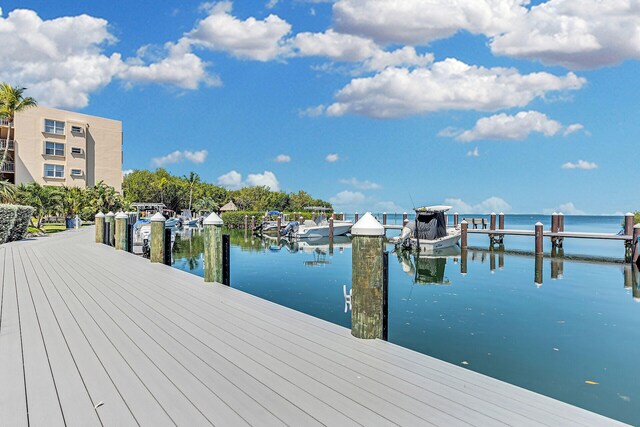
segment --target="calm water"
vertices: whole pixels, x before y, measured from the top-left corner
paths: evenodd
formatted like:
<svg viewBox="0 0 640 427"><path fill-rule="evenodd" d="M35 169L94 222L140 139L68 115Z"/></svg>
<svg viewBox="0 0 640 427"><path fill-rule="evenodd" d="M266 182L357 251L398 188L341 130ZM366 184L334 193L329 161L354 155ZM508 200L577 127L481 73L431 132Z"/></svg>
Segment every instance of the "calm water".
<svg viewBox="0 0 640 427"><path fill-rule="evenodd" d="M468 251L465 263L458 250L438 258L419 258L389 254L389 341L449 362L632 424L640 425L640 412L635 409L640 400L640 295L637 270L623 264L593 263L545 258L542 265L542 284L536 283L534 257L474 250ZM349 238L337 238L331 255L327 244L282 246L231 231L231 284L235 288L346 327L351 327L351 313L345 306L343 286L349 291L351 283L351 249ZM174 249L174 267L202 276L203 238L197 231L178 235ZM567 217L564 228L583 231L618 232L621 217L594 217L591 224L583 218ZM622 242L612 246L586 245L576 240L579 253L594 255L622 257ZM520 221L522 229L541 218L528 216ZM507 216L507 227L516 228L515 220ZM530 249L532 242L525 238L522 249ZM514 248L515 242L507 240L506 248ZM567 251L574 241L565 241ZM460 273L464 263L467 273ZM477 246L487 245L482 239Z"/></svg>

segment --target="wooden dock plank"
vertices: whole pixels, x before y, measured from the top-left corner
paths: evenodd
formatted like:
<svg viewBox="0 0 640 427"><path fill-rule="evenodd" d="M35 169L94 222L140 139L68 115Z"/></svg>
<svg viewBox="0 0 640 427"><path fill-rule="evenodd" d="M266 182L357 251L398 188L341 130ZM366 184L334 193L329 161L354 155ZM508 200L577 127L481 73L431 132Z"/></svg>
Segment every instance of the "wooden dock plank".
<svg viewBox="0 0 640 427"><path fill-rule="evenodd" d="M28 426L27 401L25 393L24 375L22 357L22 347L19 314L16 291L16 283L13 265L13 258L10 250L2 247L0 262L2 266L2 280L0 292L0 426Z"/></svg>

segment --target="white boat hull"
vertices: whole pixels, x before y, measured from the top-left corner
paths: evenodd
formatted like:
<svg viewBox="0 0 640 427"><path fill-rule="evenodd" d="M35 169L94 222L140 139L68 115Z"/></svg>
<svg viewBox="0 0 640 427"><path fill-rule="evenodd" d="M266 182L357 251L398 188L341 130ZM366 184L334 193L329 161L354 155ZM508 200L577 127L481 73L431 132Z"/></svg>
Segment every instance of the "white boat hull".
<svg viewBox="0 0 640 427"><path fill-rule="evenodd" d="M420 252L424 252L428 253L452 247L456 245L459 242L461 235L459 230L453 230L453 232L449 232L447 236L433 240L419 239L419 244Z"/></svg>
<svg viewBox="0 0 640 427"><path fill-rule="evenodd" d="M306 227L306 226L301 225L295 235L296 238L310 238L329 237L330 233L330 230L328 225ZM334 236L340 236L348 233L351 229L353 223L349 221L335 221L334 223L333 232Z"/></svg>

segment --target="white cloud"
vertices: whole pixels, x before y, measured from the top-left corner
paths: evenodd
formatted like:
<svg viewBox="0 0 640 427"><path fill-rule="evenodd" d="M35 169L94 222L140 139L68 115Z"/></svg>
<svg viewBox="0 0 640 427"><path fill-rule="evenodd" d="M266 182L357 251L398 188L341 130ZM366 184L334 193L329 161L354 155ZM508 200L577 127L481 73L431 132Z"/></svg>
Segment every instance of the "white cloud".
<svg viewBox="0 0 640 427"><path fill-rule="evenodd" d="M324 112L326 107L323 105L317 105L319 106L309 107L303 110L300 110L298 114L301 117L316 117L321 116Z"/></svg>
<svg viewBox="0 0 640 427"><path fill-rule="evenodd" d="M273 191L280 191L279 183L274 173L270 171L265 171L261 174L257 173L252 174L248 174L247 178L244 182L241 174L234 170L229 172L218 177L217 184L231 190L236 190L244 187L253 186L267 186Z"/></svg>
<svg viewBox="0 0 640 427"><path fill-rule="evenodd" d="M575 206L573 202L568 202L559 205L559 206L553 208L549 208L543 209L543 213L550 214L554 212L561 213L568 215L584 215L585 211L579 209Z"/></svg>
<svg viewBox="0 0 640 427"><path fill-rule="evenodd" d="M381 202L376 202L373 206L374 211L378 212L397 213L401 213L405 211L405 210L393 201L379 201Z"/></svg>
<svg viewBox="0 0 640 427"><path fill-rule="evenodd" d="M560 123L547 117L545 114L535 111L523 111L513 115L508 115L503 113L479 119L472 130L463 131L456 136L456 140L465 142L490 139L497 140L524 140L533 132L541 133L547 137L554 136L563 129L565 129L564 136L583 128L581 124L575 124L565 127ZM444 131L450 132L450 128Z"/></svg>
<svg viewBox="0 0 640 427"><path fill-rule="evenodd" d="M288 155L284 154L280 154L275 158L275 162L280 163L287 163L291 162L291 157Z"/></svg>
<svg viewBox="0 0 640 427"><path fill-rule="evenodd" d="M132 169L126 169L128 170L123 170L123 177L128 175L134 172L134 170ZM0 11L1 12L1 9ZM1 16L1 13L0 14Z"/></svg>
<svg viewBox="0 0 640 427"><path fill-rule="evenodd" d="M172 164L177 163L184 160L187 160L197 164L203 163L205 161L208 154L207 150L193 151L186 150L182 151L176 150L166 155L159 157L155 157L151 159L152 164L157 167L161 167L168 164Z"/></svg>
<svg viewBox="0 0 640 427"><path fill-rule="evenodd" d="M355 192L346 190L338 193L334 196L329 199L330 203L333 205L334 209L345 211L349 211L352 206L359 206L363 204L367 199L364 194L360 192Z"/></svg>
<svg viewBox="0 0 640 427"><path fill-rule="evenodd" d="M577 169L590 170L598 168L598 167L597 163L583 160L578 160L576 163L568 162L562 165L563 170L564 169Z"/></svg>
<svg viewBox="0 0 640 427"><path fill-rule="evenodd" d="M291 25L276 15L271 14L263 20L258 20L252 16L245 20L241 20L231 14L232 8L232 1L223 1L218 3L209 4L207 8L209 15L198 23L193 30L185 34L179 43L198 46L213 50L227 52L238 58L262 61L267 61L277 58L287 50L285 36L291 32Z"/></svg>
<svg viewBox="0 0 640 427"><path fill-rule="evenodd" d="M369 181L365 180L366 181L361 181L354 177L348 179L340 179L338 183L351 186L357 189L364 190L376 190L382 188L382 186L374 182Z"/></svg>
<svg viewBox="0 0 640 427"><path fill-rule="evenodd" d="M279 0L269 0L266 6L267 9L271 9L277 6Z"/></svg>
<svg viewBox="0 0 640 427"><path fill-rule="evenodd" d="M328 154L325 158L326 161L332 163L337 161L340 159L338 154L334 153L330 154Z"/></svg>
<svg viewBox="0 0 640 427"><path fill-rule="evenodd" d="M503 199L499 197L493 196L477 204L470 204L459 198L448 198L444 200L444 205L448 205L452 206L452 211L462 213L476 213L480 214L494 212L498 213L503 212L505 213L511 211L511 206Z"/></svg>
<svg viewBox="0 0 640 427"><path fill-rule="evenodd" d="M479 157L480 155L478 147L475 147L474 149L467 152L467 157Z"/></svg>
<svg viewBox="0 0 640 427"><path fill-rule="evenodd" d="M571 134L584 129L584 127L582 124L576 123L577 124L572 124L566 127L565 132L564 130L563 136L567 136Z"/></svg>
<svg viewBox="0 0 640 427"><path fill-rule="evenodd" d="M392 201L381 201L374 197L368 197L359 191L354 191L347 190L337 193L335 196L328 198L335 210L345 212L358 212L363 213L368 211L375 212L399 213L404 211L403 208Z"/></svg>
<svg viewBox="0 0 640 427"><path fill-rule="evenodd" d="M333 116L341 116L349 113L378 118L393 118L445 110L475 110L490 111L504 108L521 107L538 98L544 97L548 92L574 90L581 88L586 81L572 73L560 77L544 72L540 72L523 75L513 68L488 68L468 65L458 60L451 58L435 63L429 67L411 70L404 68L388 68L371 77L354 79L336 94L337 101L326 109L326 114Z"/></svg>

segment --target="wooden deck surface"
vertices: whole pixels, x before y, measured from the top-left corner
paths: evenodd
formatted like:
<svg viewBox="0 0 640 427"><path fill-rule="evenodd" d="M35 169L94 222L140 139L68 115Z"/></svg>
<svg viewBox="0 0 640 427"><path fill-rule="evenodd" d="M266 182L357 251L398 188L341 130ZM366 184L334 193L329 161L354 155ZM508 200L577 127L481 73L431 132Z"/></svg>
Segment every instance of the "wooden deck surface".
<svg viewBox="0 0 640 427"><path fill-rule="evenodd" d="M379 340L365 341L352 338L349 330L221 285L204 283L199 277L102 245L93 243L93 228L0 246L0 426L146 426L327 425L488 426L501 425L592 426L620 424L595 414Z"/></svg>

